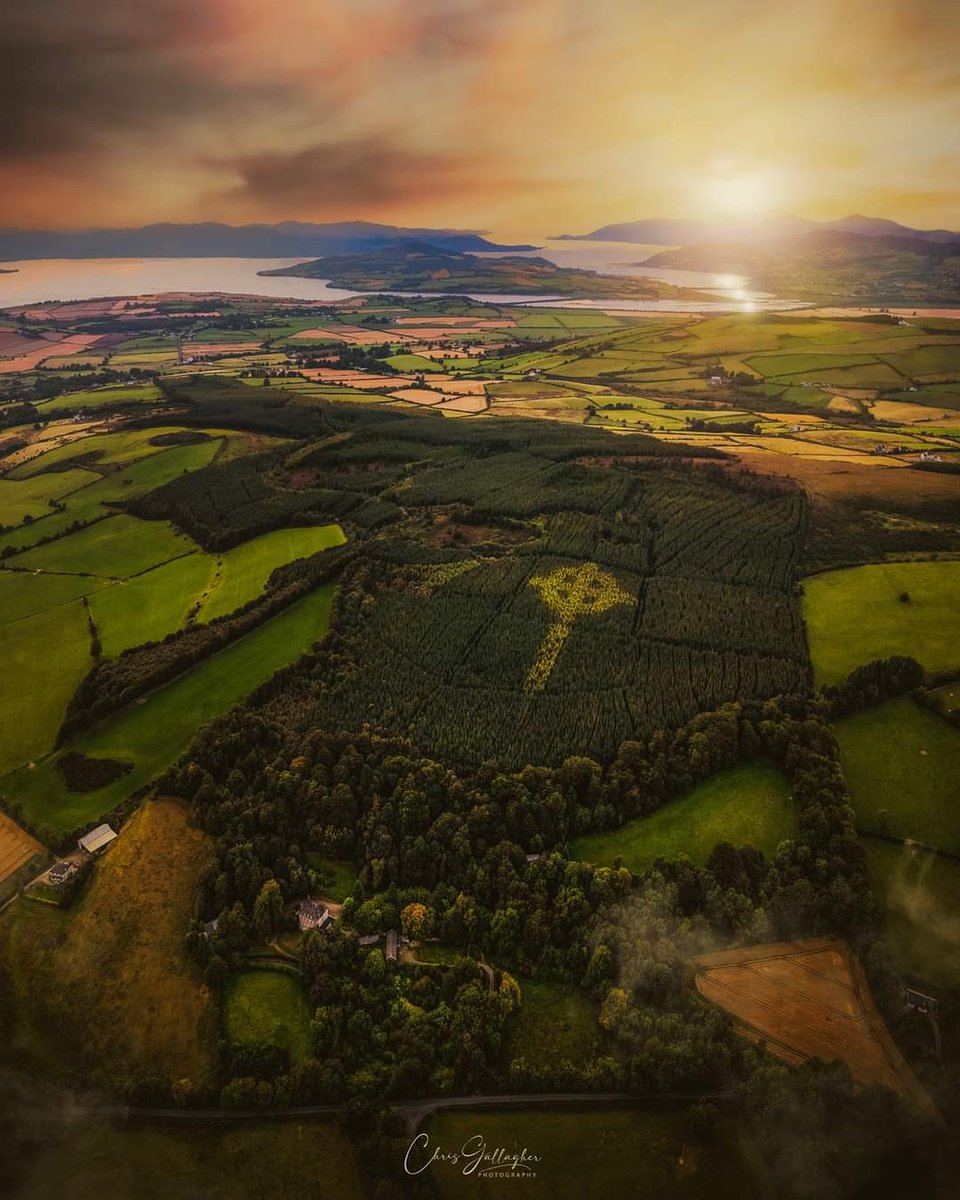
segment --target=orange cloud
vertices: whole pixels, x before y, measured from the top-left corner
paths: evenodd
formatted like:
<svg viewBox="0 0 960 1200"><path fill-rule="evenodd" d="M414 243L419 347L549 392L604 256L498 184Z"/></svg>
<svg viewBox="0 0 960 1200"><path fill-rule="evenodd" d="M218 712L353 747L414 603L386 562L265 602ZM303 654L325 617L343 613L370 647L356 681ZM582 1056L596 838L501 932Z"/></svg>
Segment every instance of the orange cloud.
<svg viewBox="0 0 960 1200"><path fill-rule="evenodd" d="M480 226L525 236L650 215L707 216L726 163L743 176L776 179L778 205L815 216L865 210L910 221L960 225L960 57L960 7L948 0L727 0L644 0L522 0L291 0L273 6L250 0L48 0L43 7L11 6L0 16L0 179L0 224L60 225L205 219L372 218L406 223Z"/></svg>

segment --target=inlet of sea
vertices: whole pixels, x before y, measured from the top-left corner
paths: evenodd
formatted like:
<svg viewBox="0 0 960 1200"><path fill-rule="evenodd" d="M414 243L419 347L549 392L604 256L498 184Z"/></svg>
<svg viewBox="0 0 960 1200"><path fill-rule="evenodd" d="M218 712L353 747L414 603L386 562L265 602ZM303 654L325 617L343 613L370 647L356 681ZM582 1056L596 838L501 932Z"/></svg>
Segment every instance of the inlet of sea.
<svg viewBox="0 0 960 1200"><path fill-rule="evenodd" d="M0 275L0 308L47 302L179 293L257 296L335 304L366 293L335 287L322 279L264 276L258 272L295 265L301 258L214 258L43 259L2 263L12 273ZM649 276L717 295L716 301L589 299L576 300L557 295L535 296L513 293L467 293L471 298L496 304L590 309L613 312L648 311L675 312L740 311L793 308L800 305L752 291L741 277L712 275L700 272L644 268L642 260L666 247L646 247L627 243L551 240L538 250L522 253L527 256L539 254L562 266L575 266L615 275ZM392 295L434 297L443 293L390 291Z"/></svg>

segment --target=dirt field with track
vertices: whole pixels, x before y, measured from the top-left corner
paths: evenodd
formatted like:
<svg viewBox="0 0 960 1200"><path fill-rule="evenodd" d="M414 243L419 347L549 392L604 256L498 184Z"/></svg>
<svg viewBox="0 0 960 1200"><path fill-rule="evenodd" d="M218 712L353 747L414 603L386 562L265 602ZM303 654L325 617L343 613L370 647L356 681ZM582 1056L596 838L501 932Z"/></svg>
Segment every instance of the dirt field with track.
<svg viewBox="0 0 960 1200"><path fill-rule="evenodd" d="M765 1045L769 1051L794 1066L814 1057L827 1061L839 1059L846 1062L858 1084L882 1084L914 1102L921 1110L932 1111L931 1101L900 1054L874 1004L859 961L842 942L830 938L753 946L703 956L694 960L697 992L729 1013L745 1037Z"/></svg>
<svg viewBox="0 0 960 1200"><path fill-rule="evenodd" d="M43 846L5 815L0 812L0 882L6 879L26 863L35 855L43 853Z"/></svg>

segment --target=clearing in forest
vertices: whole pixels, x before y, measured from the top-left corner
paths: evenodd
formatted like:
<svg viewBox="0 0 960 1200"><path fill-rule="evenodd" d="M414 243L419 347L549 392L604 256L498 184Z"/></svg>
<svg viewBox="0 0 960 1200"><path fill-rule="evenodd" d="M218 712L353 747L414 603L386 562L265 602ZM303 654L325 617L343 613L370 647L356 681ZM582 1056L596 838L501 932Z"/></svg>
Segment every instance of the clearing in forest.
<svg viewBox="0 0 960 1200"><path fill-rule="evenodd" d="M796 814L786 776L769 762L751 762L717 773L678 799L671 800L649 814L627 822L621 828L580 838L571 845L571 856L599 865L611 865L618 859L634 873L642 873L658 858L674 859L683 855L702 866L720 841L738 846L750 844L772 857L780 843L796 834Z"/></svg>

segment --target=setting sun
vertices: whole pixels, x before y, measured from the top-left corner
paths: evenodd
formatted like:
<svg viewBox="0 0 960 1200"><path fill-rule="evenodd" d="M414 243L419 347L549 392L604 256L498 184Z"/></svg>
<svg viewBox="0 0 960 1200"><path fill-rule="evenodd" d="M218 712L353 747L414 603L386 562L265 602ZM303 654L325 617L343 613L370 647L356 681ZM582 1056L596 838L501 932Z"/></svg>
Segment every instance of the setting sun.
<svg viewBox="0 0 960 1200"><path fill-rule="evenodd" d="M709 209L719 217L746 218L764 215L774 210L780 197L777 182L770 173L755 170L743 172L717 172L713 179L708 182L707 202Z"/></svg>

